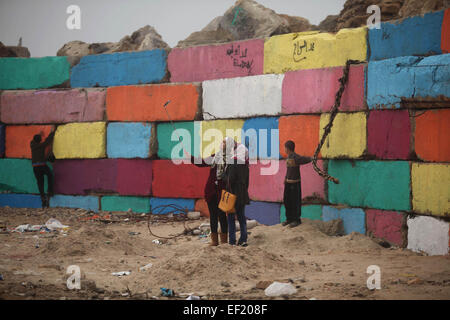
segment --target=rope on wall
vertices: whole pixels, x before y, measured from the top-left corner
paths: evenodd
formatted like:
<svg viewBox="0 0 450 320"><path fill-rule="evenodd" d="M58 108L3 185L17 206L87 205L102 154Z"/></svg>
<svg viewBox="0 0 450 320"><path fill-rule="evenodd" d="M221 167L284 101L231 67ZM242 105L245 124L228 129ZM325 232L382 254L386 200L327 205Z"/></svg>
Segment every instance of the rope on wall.
<svg viewBox="0 0 450 320"><path fill-rule="evenodd" d="M341 103L341 99L347 83L348 83L349 74L350 66L353 64L358 64L362 61L354 60L347 60L346 64L344 68L343 76L339 79L340 87L336 93L335 102L331 110L330 118L329 123L325 126L323 135L318 145L314 154L313 161L312 161L314 169L319 175L327 180L333 181L334 183L339 184L339 180L331 176L327 173L321 170L317 165L317 161L318 155L326 139L330 132L333 125L333 122L338 112L338 109Z"/></svg>

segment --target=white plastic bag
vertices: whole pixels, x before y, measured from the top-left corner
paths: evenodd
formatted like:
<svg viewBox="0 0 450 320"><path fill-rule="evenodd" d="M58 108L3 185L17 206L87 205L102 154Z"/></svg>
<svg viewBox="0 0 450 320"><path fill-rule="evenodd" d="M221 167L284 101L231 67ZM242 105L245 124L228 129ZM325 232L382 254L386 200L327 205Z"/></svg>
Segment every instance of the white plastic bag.
<svg viewBox="0 0 450 320"><path fill-rule="evenodd" d="M48 229L54 231L52 230L64 229L62 230L69 228L69 226L63 225L59 220L52 218L50 218L45 224L45 225Z"/></svg>
<svg viewBox="0 0 450 320"><path fill-rule="evenodd" d="M270 286L265 289L265 295L271 297L276 297L286 295L290 295L294 294L298 291L297 290L292 284L288 283L273 282Z"/></svg>

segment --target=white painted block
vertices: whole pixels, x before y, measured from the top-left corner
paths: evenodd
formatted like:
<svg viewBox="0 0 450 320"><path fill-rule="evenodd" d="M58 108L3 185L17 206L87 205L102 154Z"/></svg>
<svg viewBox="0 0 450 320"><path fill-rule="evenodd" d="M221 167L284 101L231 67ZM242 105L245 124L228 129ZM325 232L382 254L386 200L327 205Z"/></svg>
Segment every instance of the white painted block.
<svg viewBox="0 0 450 320"><path fill-rule="evenodd" d="M271 74L227 79L212 80L203 82L203 115L205 120L235 118L245 118L257 116L274 116L282 114L282 86L284 75L278 75Z"/></svg>
<svg viewBox="0 0 450 320"><path fill-rule="evenodd" d="M414 219L408 218L407 224L408 226L408 249L417 252L423 251L430 255L447 255L449 252L449 223L429 216L416 216Z"/></svg>

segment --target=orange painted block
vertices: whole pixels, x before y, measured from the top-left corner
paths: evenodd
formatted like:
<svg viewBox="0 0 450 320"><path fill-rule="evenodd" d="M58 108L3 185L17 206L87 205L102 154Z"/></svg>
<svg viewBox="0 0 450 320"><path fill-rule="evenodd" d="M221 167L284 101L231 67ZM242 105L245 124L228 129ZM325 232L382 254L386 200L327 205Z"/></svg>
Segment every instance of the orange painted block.
<svg viewBox="0 0 450 320"><path fill-rule="evenodd" d="M42 137L42 141L44 141L50 133L54 126L50 125L45 125L41 126L37 125L33 125L29 126L6 126L6 139L5 143L6 149L5 156L8 158L24 158L31 159L31 154L30 143L34 136L35 135L41 133Z"/></svg>
<svg viewBox="0 0 450 320"><path fill-rule="evenodd" d="M415 126L415 151L418 157L424 161L439 162L450 162L450 125L449 127L450 119L450 109L442 109L440 110L429 110L415 118L416 125Z"/></svg>
<svg viewBox="0 0 450 320"><path fill-rule="evenodd" d="M200 199L195 202L195 211L200 212L202 217L209 217L210 215L208 206L206 201L204 200L206 199Z"/></svg>
<svg viewBox="0 0 450 320"><path fill-rule="evenodd" d="M441 38L441 45L442 53L450 53L450 8L445 11L442 25Z"/></svg>
<svg viewBox="0 0 450 320"><path fill-rule="evenodd" d="M295 151L298 155L312 157L319 142L320 116L312 115L298 115L294 116L283 116L279 118L279 128L280 154L284 157L286 157L285 149L284 145L286 141L291 140L296 144Z"/></svg>
<svg viewBox="0 0 450 320"><path fill-rule="evenodd" d="M107 117L109 121L137 121L142 122L165 121L169 120L166 112L163 105L170 100L170 102L167 106L167 110L170 115L172 121L191 121L195 119L198 111L200 111L201 97L201 86L198 84L164 84L160 85L132 86L125 86L111 87L107 89L106 101Z"/></svg>

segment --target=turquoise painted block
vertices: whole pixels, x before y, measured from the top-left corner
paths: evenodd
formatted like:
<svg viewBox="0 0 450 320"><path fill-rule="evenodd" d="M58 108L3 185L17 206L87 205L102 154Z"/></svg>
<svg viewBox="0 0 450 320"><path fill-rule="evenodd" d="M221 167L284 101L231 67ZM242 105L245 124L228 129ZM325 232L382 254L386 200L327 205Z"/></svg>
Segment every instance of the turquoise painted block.
<svg viewBox="0 0 450 320"><path fill-rule="evenodd" d="M442 53L441 46L441 37L442 25L444 14L444 10L432 13L428 13L422 16L413 16L399 21L389 22L383 22L380 29L369 29L368 36L370 48L370 61L377 60L386 59L403 56L438 54Z"/></svg>
<svg viewBox="0 0 450 320"><path fill-rule="evenodd" d="M50 198L50 207L74 208L80 208L97 212L99 211L99 198L94 196L74 196L60 195L56 195Z"/></svg>
<svg viewBox="0 0 450 320"><path fill-rule="evenodd" d="M150 158L151 127L151 123L132 123L116 122L108 124L107 131L107 152L108 158Z"/></svg>
<svg viewBox="0 0 450 320"><path fill-rule="evenodd" d="M346 208L340 209L328 206L323 206L323 221L325 222L338 219L342 219L343 223L345 234L349 234L352 232L357 232L365 235L366 228L365 227L365 213L363 209L355 208Z"/></svg>
<svg viewBox="0 0 450 320"><path fill-rule="evenodd" d="M156 83L161 82L167 74L167 52L162 49L155 49L155 50L132 52L123 52L108 54L90 55L82 57L79 64L72 68L71 83L71 87L94 87L98 86L103 87Z"/></svg>
<svg viewBox="0 0 450 320"><path fill-rule="evenodd" d="M150 210L150 205L149 198L145 197L138 197L116 196L105 196L101 198L101 211L122 211L124 212L130 209L135 213L148 213Z"/></svg>
<svg viewBox="0 0 450 320"><path fill-rule="evenodd" d="M356 161L352 162L345 160L330 160L328 163L328 173L332 176L340 180L339 184L328 181L328 194L329 202L335 204L345 204L352 207L372 208L388 210L394 210L407 211L411 209L410 200L410 166L408 162L404 161Z"/></svg>
<svg viewBox="0 0 450 320"><path fill-rule="evenodd" d="M370 109L389 108L399 108L401 105L402 98L425 98L429 97L435 99L441 96L450 97L450 54L443 54L424 58L410 56L378 61L369 62L366 79L367 83L367 102Z"/></svg>
<svg viewBox="0 0 450 320"><path fill-rule="evenodd" d="M49 88L60 85L69 80L70 70L70 65L66 57L44 57L42 58L0 58L0 90L27 89L34 89Z"/></svg>
<svg viewBox="0 0 450 320"><path fill-rule="evenodd" d="M260 118L254 118L245 120L241 139L249 150L249 157L252 159L280 159L280 155L279 148L280 144L279 137L279 117L262 117Z"/></svg>
<svg viewBox="0 0 450 320"><path fill-rule="evenodd" d="M0 207L3 207L8 206L12 208L40 208L42 207L41 200L40 196L36 195L24 194L0 194Z"/></svg>
<svg viewBox="0 0 450 320"><path fill-rule="evenodd" d="M175 122L174 125L180 138L182 139L182 145L180 143L171 124L169 123L159 123L157 126L158 152L158 157L161 159L183 159L184 157L182 146L191 154L197 157L200 155L200 122L196 121L189 122Z"/></svg>
<svg viewBox="0 0 450 320"><path fill-rule="evenodd" d="M306 206L302 206L302 212L301 216L302 220L304 218L312 220L322 220L322 206L320 205L304 205ZM283 204L280 209L280 221L281 223L286 221L286 212L285 207Z"/></svg>
<svg viewBox="0 0 450 320"><path fill-rule="evenodd" d="M191 199L169 198L150 198L150 207L152 214L165 214L172 213L177 214L182 213L177 208L187 209L187 211L194 211L195 205L195 199ZM168 205L173 205L176 207L159 207L162 206L166 206Z"/></svg>
<svg viewBox="0 0 450 320"><path fill-rule="evenodd" d="M5 191L9 192L22 194L23 193L30 193L39 194L39 192L30 159L12 159L6 158L8 159L0 159L0 192ZM47 179L45 176L45 190L47 190ZM53 168L48 164L51 169Z"/></svg>

